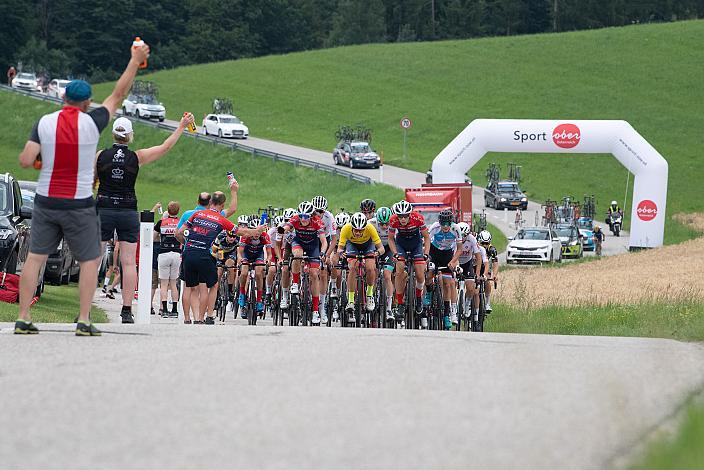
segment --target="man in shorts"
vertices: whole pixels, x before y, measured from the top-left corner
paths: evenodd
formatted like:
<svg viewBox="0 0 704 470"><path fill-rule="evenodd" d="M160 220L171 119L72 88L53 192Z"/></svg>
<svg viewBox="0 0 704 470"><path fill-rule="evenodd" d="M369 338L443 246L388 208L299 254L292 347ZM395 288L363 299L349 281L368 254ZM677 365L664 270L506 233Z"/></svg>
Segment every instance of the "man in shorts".
<svg viewBox="0 0 704 470"><path fill-rule="evenodd" d="M131 59L111 94L100 107L88 112L91 102L92 88L86 81L74 80L67 85L64 96L65 105L62 109L42 117L33 128L29 139L19 156L20 166L30 168L41 155L42 165L37 186L32 222L32 234L28 256L23 268L20 285L20 300L19 317L15 326L15 334L36 334L39 330L31 323L30 306L37 285L39 273L49 255L55 251L61 239L65 239L80 265L81 273L79 283L80 309L76 329L77 336L98 336L101 332L90 323L89 316L97 281L98 268L101 260L100 225L92 192L96 152L100 134L107 125L131 87L139 66L149 56L149 46L131 47Z"/></svg>

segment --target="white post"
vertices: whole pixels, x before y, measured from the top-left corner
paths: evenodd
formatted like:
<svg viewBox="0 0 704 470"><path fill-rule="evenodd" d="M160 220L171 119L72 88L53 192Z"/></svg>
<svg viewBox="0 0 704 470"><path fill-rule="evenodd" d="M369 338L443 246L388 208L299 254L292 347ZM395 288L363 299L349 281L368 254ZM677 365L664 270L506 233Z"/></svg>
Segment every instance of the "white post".
<svg viewBox="0 0 704 470"><path fill-rule="evenodd" d="M504 208L504 221L507 225L508 223L508 208Z"/></svg>
<svg viewBox="0 0 704 470"><path fill-rule="evenodd" d="M135 318L135 324L150 324L151 320L151 293L152 277L153 245L154 213L149 211L142 211L140 218L140 238L139 242L140 246L139 267L138 300L137 311Z"/></svg>
<svg viewBox="0 0 704 470"><path fill-rule="evenodd" d="M182 325L184 324L185 315L184 311L183 302L183 297L185 288L186 288L184 280L180 280L180 291L179 302L178 319L178 323Z"/></svg>
<svg viewBox="0 0 704 470"><path fill-rule="evenodd" d="M384 182L384 178L383 174L384 170L384 166L382 163L379 168L380 170L379 175L380 182L382 183Z"/></svg>

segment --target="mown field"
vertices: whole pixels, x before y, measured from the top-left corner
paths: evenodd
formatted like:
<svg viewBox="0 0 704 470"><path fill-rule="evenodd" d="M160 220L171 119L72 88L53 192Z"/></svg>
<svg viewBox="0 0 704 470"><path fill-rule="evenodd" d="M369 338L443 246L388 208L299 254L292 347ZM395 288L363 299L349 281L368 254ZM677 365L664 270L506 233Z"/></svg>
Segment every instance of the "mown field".
<svg viewBox="0 0 704 470"><path fill-rule="evenodd" d="M157 83L171 118L189 110L200 116L209 111L214 96L232 97L237 114L247 122L253 135L330 151L335 144L334 132L339 124L365 123L374 130L374 145L384 152L385 162L425 172L434 156L473 119L485 118L626 119L670 161L669 214L702 210L701 200L692 196L704 171L704 160L697 158L701 143L698 129L704 128L704 117L699 109L704 101L704 88L698 86L704 73L704 20L565 33L426 43L365 45L186 67L142 76ZM609 155L501 155L488 155L470 172L476 183L484 183L484 170L490 161L523 164L524 187L534 200L596 194L600 213L612 198L622 202L626 191L626 170ZM409 133L409 157L402 159L402 134L398 121L406 114L414 123ZM666 239L668 243L684 240L693 234L668 221ZM97 87L97 97L103 97L112 86L105 83Z"/></svg>
<svg viewBox="0 0 704 470"><path fill-rule="evenodd" d="M32 320L38 323L72 323L79 312L78 286L74 284L67 286L56 286L46 285L40 301L31 308ZM0 322L14 322L18 316L18 305L0 302ZM91 310L91 321L98 323L107 322L107 314L101 309L93 306Z"/></svg>

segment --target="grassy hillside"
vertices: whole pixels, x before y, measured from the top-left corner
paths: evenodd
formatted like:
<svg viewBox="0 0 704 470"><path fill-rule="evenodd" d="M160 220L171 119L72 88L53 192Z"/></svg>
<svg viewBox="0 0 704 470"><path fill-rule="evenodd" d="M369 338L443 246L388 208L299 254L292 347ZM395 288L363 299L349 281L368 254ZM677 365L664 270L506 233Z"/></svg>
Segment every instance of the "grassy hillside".
<svg viewBox="0 0 704 470"><path fill-rule="evenodd" d="M704 74L704 20L567 33L440 42L358 46L187 67L143 76L156 82L172 118L189 109L199 116L207 112L214 96L231 96L238 114L246 121L254 135L329 150L334 146L334 131L338 125L364 122L374 130L374 145L384 152L386 162L422 171L427 170L433 157L474 118L626 119L670 161L669 214L701 210L702 202L691 196L704 170L704 160L698 157L704 118L700 110L704 97L701 81ZM626 191L626 169L608 155L504 155L487 155L471 173L477 183L484 183L483 171L490 161L522 163L526 190L536 200L573 195L596 194L601 211L612 198L622 202ZM406 114L415 123L409 133L409 157L402 159L402 134L398 121ZM686 236L678 225L666 234L669 242ZM111 85L98 85L98 96L105 96Z"/></svg>

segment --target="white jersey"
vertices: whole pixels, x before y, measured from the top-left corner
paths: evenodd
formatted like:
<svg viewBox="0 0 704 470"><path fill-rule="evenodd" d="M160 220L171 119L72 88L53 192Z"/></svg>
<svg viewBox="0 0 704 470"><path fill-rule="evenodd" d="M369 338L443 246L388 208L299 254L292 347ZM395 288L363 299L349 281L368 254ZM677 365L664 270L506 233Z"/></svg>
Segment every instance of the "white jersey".
<svg viewBox="0 0 704 470"><path fill-rule="evenodd" d="M459 259L459 264L465 264L473 259L475 254L480 252L480 248L475 237L473 235L469 234L465 239L461 241L460 245L461 253ZM486 252L484 251L484 256L486 256Z"/></svg>
<svg viewBox="0 0 704 470"><path fill-rule="evenodd" d="M388 223L386 229L383 229L375 217L368 221L376 230L381 240L382 244L386 247L388 247L388 241L389 237L388 228Z"/></svg>
<svg viewBox="0 0 704 470"><path fill-rule="evenodd" d="M270 244L266 246L272 248L277 240L279 235L278 232L278 227L272 227L267 231L270 240Z"/></svg>
<svg viewBox="0 0 704 470"><path fill-rule="evenodd" d="M337 232L339 236L337 225L336 227L335 219L332 213L326 210L320 217L323 222L325 230L325 236L330 239Z"/></svg>

